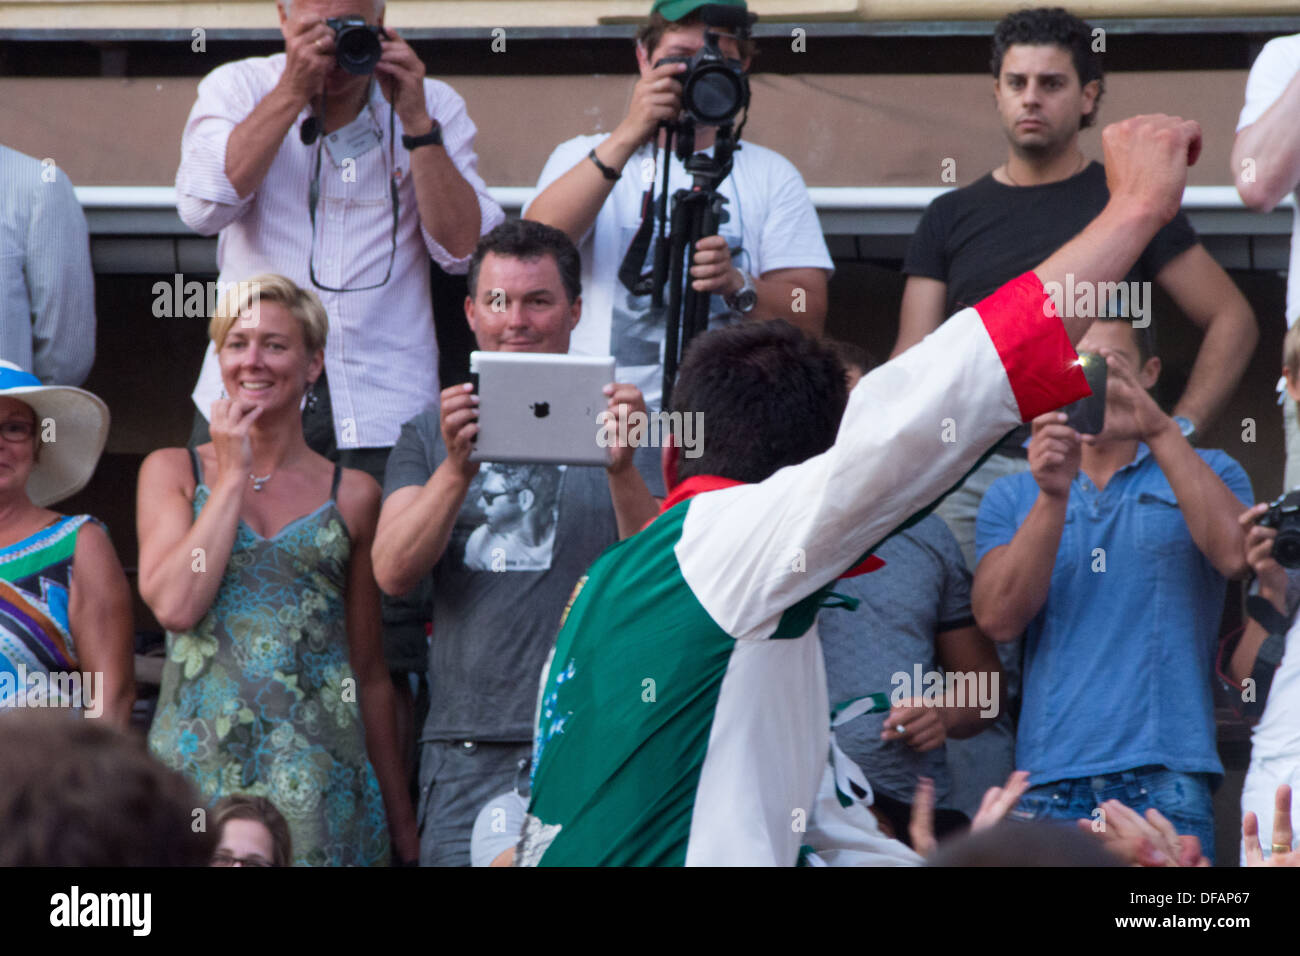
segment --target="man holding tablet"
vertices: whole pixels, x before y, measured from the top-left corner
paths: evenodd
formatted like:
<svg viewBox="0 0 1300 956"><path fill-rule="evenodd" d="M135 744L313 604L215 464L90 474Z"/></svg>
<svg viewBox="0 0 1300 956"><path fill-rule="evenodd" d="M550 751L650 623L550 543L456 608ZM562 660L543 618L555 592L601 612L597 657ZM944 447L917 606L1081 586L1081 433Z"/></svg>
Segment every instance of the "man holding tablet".
<svg viewBox="0 0 1300 956"><path fill-rule="evenodd" d="M422 865L469 865L469 842L476 814L490 798L513 787L520 764L530 756L537 681L567 600L581 574L606 547L651 519L658 507L632 463L631 448L612 448L608 468L470 461L478 424L478 397L468 383L443 389L440 403L405 423L388 462L384 501L372 553L376 578L384 592L402 595L431 573L436 628L430 651L430 711L421 736L419 818ZM482 238L469 264L466 316L482 352L567 353L570 333L581 315L580 259L572 242L560 230L530 221L509 221ZM622 416L645 408L639 392L630 385L609 385L609 411ZM588 422L595 445L597 424Z"/></svg>

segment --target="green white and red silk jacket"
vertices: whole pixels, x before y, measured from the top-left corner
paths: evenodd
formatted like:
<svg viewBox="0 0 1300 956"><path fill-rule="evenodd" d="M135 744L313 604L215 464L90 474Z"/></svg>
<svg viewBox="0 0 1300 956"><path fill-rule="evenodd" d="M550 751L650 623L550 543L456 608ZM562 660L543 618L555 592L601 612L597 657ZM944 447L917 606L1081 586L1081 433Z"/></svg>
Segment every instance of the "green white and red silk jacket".
<svg viewBox="0 0 1300 956"><path fill-rule="evenodd" d="M947 321L921 343L864 377L852 391L835 443L829 450L753 485L696 477L675 488L660 515L642 531L604 551L574 591L540 688L531 797L519 865L794 865L827 760L830 705L816 616L829 587L889 535L926 511L980 462L1011 428L1090 393L1075 352L1037 277L1029 272Z"/></svg>

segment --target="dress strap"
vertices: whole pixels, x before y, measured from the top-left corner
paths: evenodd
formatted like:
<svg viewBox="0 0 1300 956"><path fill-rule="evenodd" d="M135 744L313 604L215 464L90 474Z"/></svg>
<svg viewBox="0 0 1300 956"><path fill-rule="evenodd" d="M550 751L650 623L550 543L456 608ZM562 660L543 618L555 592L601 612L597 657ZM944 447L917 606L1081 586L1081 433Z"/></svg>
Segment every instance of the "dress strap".
<svg viewBox="0 0 1300 956"><path fill-rule="evenodd" d="M341 480L342 470L342 466L336 463L333 476L330 496L331 500L336 500L338 490Z"/></svg>
<svg viewBox="0 0 1300 956"><path fill-rule="evenodd" d="M188 450L191 460L193 474L197 485L203 484L202 463L195 447L189 447Z"/></svg>

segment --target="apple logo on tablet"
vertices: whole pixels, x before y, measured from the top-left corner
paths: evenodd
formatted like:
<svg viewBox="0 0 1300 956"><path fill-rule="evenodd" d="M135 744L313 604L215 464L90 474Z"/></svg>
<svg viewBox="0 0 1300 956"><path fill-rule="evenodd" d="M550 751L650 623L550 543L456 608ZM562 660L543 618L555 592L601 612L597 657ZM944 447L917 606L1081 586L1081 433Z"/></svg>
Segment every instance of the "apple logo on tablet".
<svg viewBox="0 0 1300 956"><path fill-rule="evenodd" d="M534 413L535 417L540 418L546 418L549 414L549 402L539 402L531 405L530 406Z"/></svg>

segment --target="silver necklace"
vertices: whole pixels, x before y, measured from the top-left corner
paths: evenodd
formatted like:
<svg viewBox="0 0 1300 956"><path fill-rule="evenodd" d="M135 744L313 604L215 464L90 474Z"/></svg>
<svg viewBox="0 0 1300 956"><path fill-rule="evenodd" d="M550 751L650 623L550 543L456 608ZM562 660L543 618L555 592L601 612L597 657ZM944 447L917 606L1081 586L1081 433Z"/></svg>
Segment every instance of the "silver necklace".
<svg viewBox="0 0 1300 956"><path fill-rule="evenodd" d="M253 482L253 490L256 492L261 492L265 484L273 476L274 471L264 476L259 477L250 472L249 477Z"/></svg>

